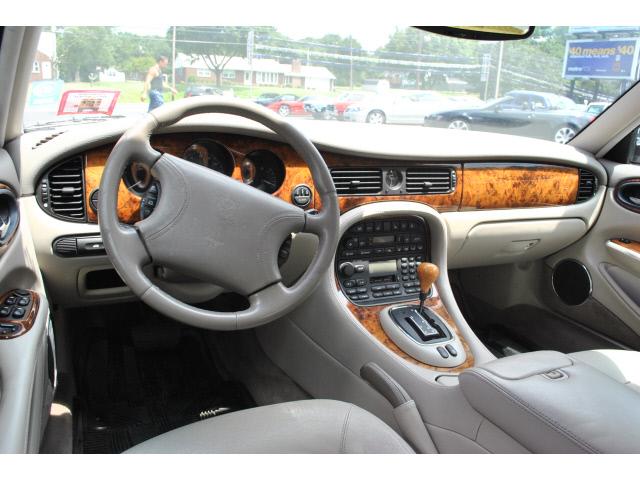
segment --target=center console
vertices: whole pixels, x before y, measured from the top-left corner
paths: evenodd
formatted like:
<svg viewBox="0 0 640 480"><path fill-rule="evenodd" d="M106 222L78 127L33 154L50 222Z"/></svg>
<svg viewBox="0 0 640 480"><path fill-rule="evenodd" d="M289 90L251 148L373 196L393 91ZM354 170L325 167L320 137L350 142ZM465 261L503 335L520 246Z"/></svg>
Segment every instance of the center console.
<svg viewBox="0 0 640 480"><path fill-rule="evenodd" d="M434 283L438 276L439 269L437 265L429 263L431 259L431 242L428 224L419 216L392 216L359 221L345 231L340 241L335 263L336 278L340 289L349 302L351 310L357 318L362 319L366 328L385 344L403 356L426 366L447 369L460 367L467 362L467 350L461 341L456 328L440 300ZM416 304L418 299L426 300L424 306Z"/></svg>
<svg viewBox="0 0 640 480"><path fill-rule="evenodd" d="M414 300L418 298L420 284L417 277L417 265L421 262L429 260L429 240L428 227L420 217L396 217L382 220L363 221L356 224L347 231L340 242L335 264L337 279L344 294L356 305L374 305L406 300Z"/></svg>

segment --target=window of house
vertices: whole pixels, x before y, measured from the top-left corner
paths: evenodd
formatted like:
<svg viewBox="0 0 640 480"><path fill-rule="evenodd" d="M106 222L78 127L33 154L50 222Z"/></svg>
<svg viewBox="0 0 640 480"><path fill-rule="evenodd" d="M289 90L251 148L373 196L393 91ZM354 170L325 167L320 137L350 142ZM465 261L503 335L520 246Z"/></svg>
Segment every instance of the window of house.
<svg viewBox="0 0 640 480"><path fill-rule="evenodd" d="M40 73L40 64L38 61L34 61L33 64L32 73Z"/></svg>
<svg viewBox="0 0 640 480"><path fill-rule="evenodd" d="M207 69L198 69L197 72L197 77L202 78L210 78L211 76L211 71Z"/></svg>

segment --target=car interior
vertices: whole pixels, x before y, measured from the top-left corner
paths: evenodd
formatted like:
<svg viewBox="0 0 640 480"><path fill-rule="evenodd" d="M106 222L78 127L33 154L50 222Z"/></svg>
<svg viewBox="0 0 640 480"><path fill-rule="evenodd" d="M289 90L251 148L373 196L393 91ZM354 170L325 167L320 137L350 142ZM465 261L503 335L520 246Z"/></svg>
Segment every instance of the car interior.
<svg viewBox="0 0 640 480"><path fill-rule="evenodd" d="M3 27L0 33L0 403L0 453L640 453L640 164L631 163L640 119L640 86L636 83L566 144L496 133L341 122L294 122L256 103L217 95L198 95L170 102L142 116L23 131L23 113L40 27ZM443 28L431 32L493 41L500 34Z"/></svg>

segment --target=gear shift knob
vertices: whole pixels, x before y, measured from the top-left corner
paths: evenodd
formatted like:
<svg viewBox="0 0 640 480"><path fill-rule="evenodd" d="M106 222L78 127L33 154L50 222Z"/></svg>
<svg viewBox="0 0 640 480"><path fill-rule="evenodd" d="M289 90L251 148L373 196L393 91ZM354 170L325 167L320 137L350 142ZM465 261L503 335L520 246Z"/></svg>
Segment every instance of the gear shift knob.
<svg viewBox="0 0 640 480"><path fill-rule="evenodd" d="M420 291L419 300L420 300L418 312L422 312L424 302L431 287L438 277L439 273L439 269L437 265L427 262L423 262L418 265L417 270L418 277L420 284Z"/></svg>
<svg viewBox="0 0 640 480"><path fill-rule="evenodd" d="M438 266L434 264L426 262L423 262L418 265L417 269L417 273L420 284L420 290L421 294L427 294L429 290L438 277L440 272Z"/></svg>

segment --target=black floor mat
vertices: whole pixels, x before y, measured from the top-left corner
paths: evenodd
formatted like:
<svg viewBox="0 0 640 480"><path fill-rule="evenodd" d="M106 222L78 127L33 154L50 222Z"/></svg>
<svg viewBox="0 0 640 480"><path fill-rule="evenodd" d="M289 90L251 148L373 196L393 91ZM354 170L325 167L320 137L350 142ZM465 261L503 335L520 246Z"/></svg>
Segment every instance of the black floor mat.
<svg viewBox="0 0 640 480"><path fill-rule="evenodd" d="M74 451L78 453L119 453L136 444L170 430L213 415L255 406L253 400L242 384L224 380L210 352L206 347L198 330L187 328L161 318L155 318L136 321L134 316L140 312L134 307L135 314L127 313L120 307L112 307L102 312L101 319L93 319L87 324L78 323L74 352L77 383L77 397L74 403Z"/></svg>

